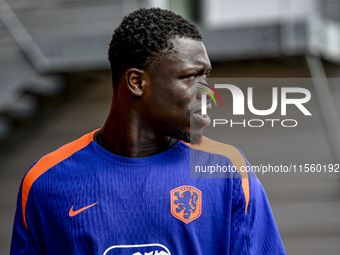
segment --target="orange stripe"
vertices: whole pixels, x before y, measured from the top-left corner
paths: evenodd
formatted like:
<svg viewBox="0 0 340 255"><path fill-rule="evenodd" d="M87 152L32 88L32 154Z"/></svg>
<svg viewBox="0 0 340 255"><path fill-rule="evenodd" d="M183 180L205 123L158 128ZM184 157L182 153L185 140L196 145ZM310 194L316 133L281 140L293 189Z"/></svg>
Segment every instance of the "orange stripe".
<svg viewBox="0 0 340 255"><path fill-rule="evenodd" d="M22 205L23 217L26 228L28 229L26 221L26 217L25 213L28 196L31 188L35 180L37 180L41 175L54 166L69 157L76 152L80 150L89 144L93 139L94 134L97 130L85 135L78 139L61 147L55 151L48 154L41 158L29 171L26 175L23 182L22 189Z"/></svg>
<svg viewBox="0 0 340 255"><path fill-rule="evenodd" d="M246 171L242 172L240 170L242 166L246 169L246 163L244 158L240 152L234 147L230 145L222 143L215 141L203 136L202 138L202 142L199 144L192 145L187 143L186 144L195 149L207 152L209 153L221 155L229 158L232 162L232 163L240 173L242 177L242 186L245 197L246 205L245 210L245 214L247 214L247 210L250 198L249 183L248 174Z"/></svg>

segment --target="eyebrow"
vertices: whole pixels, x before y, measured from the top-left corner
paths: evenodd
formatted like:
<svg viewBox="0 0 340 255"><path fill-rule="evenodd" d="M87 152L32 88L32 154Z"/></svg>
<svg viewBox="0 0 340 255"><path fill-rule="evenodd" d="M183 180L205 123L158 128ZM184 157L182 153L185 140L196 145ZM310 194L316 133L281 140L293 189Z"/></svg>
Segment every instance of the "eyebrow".
<svg viewBox="0 0 340 255"><path fill-rule="evenodd" d="M202 72L205 70L205 67L201 66L196 66L198 67L194 67L183 70L183 72L191 71L191 70L195 71ZM212 68L213 67L210 67L207 72L207 73L211 72Z"/></svg>

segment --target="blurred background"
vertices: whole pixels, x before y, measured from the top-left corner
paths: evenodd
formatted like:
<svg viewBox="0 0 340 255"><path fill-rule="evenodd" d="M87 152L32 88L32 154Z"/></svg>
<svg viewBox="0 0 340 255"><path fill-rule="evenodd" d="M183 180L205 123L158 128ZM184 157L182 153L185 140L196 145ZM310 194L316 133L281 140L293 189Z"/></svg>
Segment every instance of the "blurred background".
<svg viewBox="0 0 340 255"><path fill-rule="evenodd" d="M169 9L196 23L199 27L213 67L212 78L308 78L310 82L309 89L313 94L309 107L313 110L313 119L303 122L300 128L287 130L277 129L245 130L236 128L214 132L207 130L206 135L215 140L223 132L225 141L240 148L253 165L265 162L289 164L297 161L307 163L334 164L340 162L339 81L340 73L340 0L123 0L0 0L0 254L9 254L10 242L18 189L23 176L36 159L68 142L102 126L108 113L112 93L107 52L112 33L125 15L141 7L159 7ZM311 178L307 175L303 178L260 178L266 191L286 249L287 254L340 254L340 188L339 175L331 178ZM262 93L257 98L268 98L268 87L265 83L256 88Z"/></svg>

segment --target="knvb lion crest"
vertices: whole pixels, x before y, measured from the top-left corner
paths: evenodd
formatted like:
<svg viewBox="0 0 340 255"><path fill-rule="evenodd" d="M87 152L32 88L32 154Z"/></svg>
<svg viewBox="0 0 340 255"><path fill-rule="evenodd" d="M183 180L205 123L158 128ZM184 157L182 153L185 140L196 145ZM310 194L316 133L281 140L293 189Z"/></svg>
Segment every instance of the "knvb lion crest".
<svg viewBox="0 0 340 255"><path fill-rule="evenodd" d="M188 185L184 185L174 189L170 192L171 214L176 218L182 221L187 224L200 217L202 210L202 195L201 191L194 187Z"/></svg>

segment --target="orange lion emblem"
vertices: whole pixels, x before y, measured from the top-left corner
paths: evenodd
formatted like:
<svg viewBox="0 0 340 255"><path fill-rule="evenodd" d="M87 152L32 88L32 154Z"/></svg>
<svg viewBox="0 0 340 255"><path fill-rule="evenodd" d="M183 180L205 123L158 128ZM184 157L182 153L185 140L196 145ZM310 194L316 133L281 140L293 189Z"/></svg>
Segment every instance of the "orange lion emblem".
<svg viewBox="0 0 340 255"><path fill-rule="evenodd" d="M187 224L200 217L202 210L202 195L201 191L194 187L188 185L184 185L174 189L170 192L171 214L176 218L182 221Z"/></svg>

